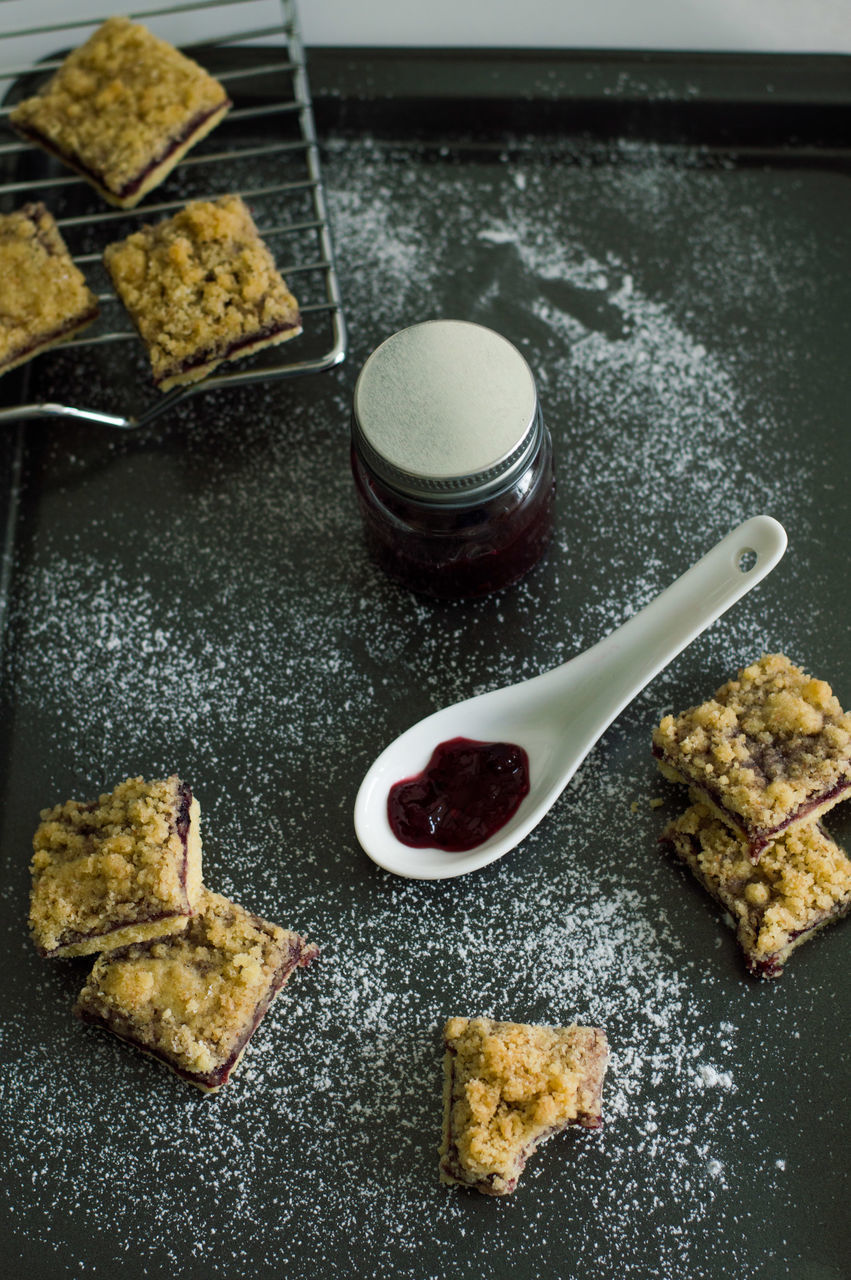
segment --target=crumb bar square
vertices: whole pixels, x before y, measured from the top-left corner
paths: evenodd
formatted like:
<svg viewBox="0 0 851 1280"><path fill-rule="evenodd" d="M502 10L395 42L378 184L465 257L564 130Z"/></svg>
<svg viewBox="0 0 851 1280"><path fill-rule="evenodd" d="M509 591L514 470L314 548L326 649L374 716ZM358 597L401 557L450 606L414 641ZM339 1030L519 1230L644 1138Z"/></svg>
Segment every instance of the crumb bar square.
<svg viewBox="0 0 851 1280"><path fill-rule="evenodd" d="M86 1022L97 1024L163 1062L180 1077L206 1092L216 1092L226 1083L268 1007L296 968L308 965L318 954L318 949L297 934L260 919L229 900L204 889L199 910L182 933L164 939L134 945L100 956L74 1010Z"/></svg>
<svg viewBox="0 0 851 1280"><path fill-rule="evenodd" d="M662 844L677 855L707 891L730 914L749 972L763 979L779 977L791 952L824 926L851 911L851 861L817 821L798 825L767 846L756 864L749 857L748 848L706 805L696 804L667 826L661 837Z"/></svg>
<svg viewBox="0 0 851 1280"><path fill-rule="evenodd" d="M595 1129L602 1125L601 1106L602 1085L608 1061L608 1047L604 1031L591 1027L548 1027L493 1021L486 1018L450 1018L444 1028L444 1118L440 1162L441 1181L467 1186L489 1195L512 1194L528 1157L542 1142L572 1124Z"/></svg>
<svg viewBox="0 0 851 1280"><path fill-rule="evenodd" d="M132 208L172 170L189 149L217 125L231 105L223 86L193 61L143 27L123 17L112 17L102 24L84 44L71 52L41 92L21 102L10 114L10 123L24 136L42 146L88 180L108 202L120 208Z"/></svg>
<svg viewBox="0 0 851 1280"><path fill-rule="evenodd" d="M717 690L713 698L676 716L666 715L653 733L653 751L663 775L692 787L695 798L709 805L749 847L753 859L783 831L825 813L851 791L851 715L843 711L827 682L808 675L781 654L764 656Z"/></svg>
<svg viewBox="0 0 851 1280"><path fill-rule="evenodd" d="M86 955L182 930L199 903L202 877L199 805L187 784L175 776L149 783L139 777L126 780L91 804L72 800L43 811L33 842L30 930L40 955L52 958Z"/></svg>
<svg viewBox="0 0 851 1280"><path fill-rule="evenodd" d="M302 331L298 305L276 268L271 253L257 231L248 208L239 196L229 195L212 202L196 201L168 220L142 229L107 248L103 257L117 291L148 350L156 386L162 391L199 381L223 362L296 337Z"/></svg>
<svg viewBox="0 0 851 1280"><path fill-rule="evenodd" d="M0 278L3 282L0 315L0 375L75 334L98 316L98 302L75 265L52 216L41 202L32 202L11 213L0 216Z"/></svg>

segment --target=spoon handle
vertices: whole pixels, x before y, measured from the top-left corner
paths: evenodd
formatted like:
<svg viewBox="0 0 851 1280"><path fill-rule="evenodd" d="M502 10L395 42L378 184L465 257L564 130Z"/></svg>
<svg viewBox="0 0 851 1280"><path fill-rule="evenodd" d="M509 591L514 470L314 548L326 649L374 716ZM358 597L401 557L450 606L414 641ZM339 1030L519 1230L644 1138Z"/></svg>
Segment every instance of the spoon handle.
<svg viewBox="0 0 851 1280"><path fill-rule="evenodd" d="M678 653L771 571L784 554L787 541L783 526L767 515L756 516L739 525L648 605L583 654L552 673L562 672L572 685L582 667L581 689L570 710L571 727L574 731L586 722L594 740L613 719Z"/></svg>

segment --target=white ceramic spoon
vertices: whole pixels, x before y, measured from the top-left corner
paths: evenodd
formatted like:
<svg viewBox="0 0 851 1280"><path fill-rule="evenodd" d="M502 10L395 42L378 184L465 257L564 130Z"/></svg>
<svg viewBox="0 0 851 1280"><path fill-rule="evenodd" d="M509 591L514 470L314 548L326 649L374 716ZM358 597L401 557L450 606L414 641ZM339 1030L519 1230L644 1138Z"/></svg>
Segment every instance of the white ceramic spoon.
<svg viewBox="0 0 851 1280"><path fill-rule="evenodd" d="M438 711L411 727L386 748L367 772L356 798L354 817L357 836L368 857L387 870L408 878L437 879L459 876L489 864L516 846L544 817L603 732L640 691L692 640L763 578L783 557L787 539L781 524L762 514L742 523L648 605L597 644L562 665L526 681L476 696ZM529 755L530 790L513 817L488 840L465 853L408 847L396 839L388 822L387 803L390 786L422 771L437 745L458 736L484 741L505 741L521 745Z"/></svg>

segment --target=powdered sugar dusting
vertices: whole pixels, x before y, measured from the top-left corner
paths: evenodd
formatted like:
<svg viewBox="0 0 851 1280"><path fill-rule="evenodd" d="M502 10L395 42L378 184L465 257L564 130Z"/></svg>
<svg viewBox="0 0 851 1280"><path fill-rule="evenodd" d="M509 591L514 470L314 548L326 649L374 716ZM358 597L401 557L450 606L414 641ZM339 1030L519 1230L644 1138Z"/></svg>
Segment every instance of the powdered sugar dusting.
<svg viewBox="0 0 851 1280"><path fill-rule="evenodd" d="M380 873L358 852L349 817L357 783L375 752L414 718L458 697L537 672L586 646L638 608L736 522L763 508L782 518L795 488L798 528L812 521L806 458L784 451L783 404L765 394L757 412L739 354L684 305L656 259L666 235L646 239L655 220L719 207L726 175L701 168L701 156L624 144L610 163L522 148L484 159L340 140L329 150L325 174L354 346L348 368L311 383L194 401L147 439L51 441L42 526L18 570L6 675L19 716L14 777L27 802L11 819L17 858L1 892L22 1001L7 1018L4 1104L16 1121L8 1158L23 1240L73 1272L111 1276L120 1260L143 1275L352 1274L412 1279L510 1274L706 1277L704 1235L710 1223L742 1278L787 1274L762 1241L751 1249L742 1230L741 1195L772 1198L789 1154L783 1129L764 1124L776 1064L754 1046L772 1035L766 1009L794 1041L801 1016L791 984L769 991L744 978L732 939L703 899L654 849L663 817L645 802L661 790L646 753L651 724L681 692L668 672L614 725L545 824L505 861L462 882L400 882ZM207 1100L107 1037L82 1030L67 1014L86 967L39 963L24 935L26 846L38 804L95 793L124 775L180 769L202 800L207 883L320 943L322 958L287 986L226 1091ZM391 587L365 559L346 465L350 384L364 355L393 329L443 313L491 324L519 345L535 370L557 453L560 529L547 562L511 593L469 605L431 606ZM464 1013L558 1024L575 1021L605 1026L612 1048L601 1133L569 1132L531 1160L511 1204L448 1191L437 1183L443 1020ZM768 589L699 642L695 664L713 683L766 646L802 654L808 634ZM787 304L782 263L761 280L776 309ZM743 250L728 229L726 271L735 273ZM771 465L755 472L753 458L770 445Z"/></svg>

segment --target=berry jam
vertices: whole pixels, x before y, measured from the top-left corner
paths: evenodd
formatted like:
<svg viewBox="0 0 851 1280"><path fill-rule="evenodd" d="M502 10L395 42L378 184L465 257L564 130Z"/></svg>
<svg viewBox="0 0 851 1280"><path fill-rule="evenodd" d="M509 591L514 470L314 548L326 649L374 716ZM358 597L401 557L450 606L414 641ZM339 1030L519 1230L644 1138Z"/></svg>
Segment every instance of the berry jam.
<svg viewBox="0 0 851 1280"><path fill-rule="evenodd" d="M393 785L388 798L388 818L393 833L401 843L413 848L437 848L450 852L462 852L478 846L495 834L513 815L529 791L528 756L522 747L508 743L489 743L458 737L438 745L423 773Z"/></svg>
<svg viewBox="0 0 851 1280"><path fill-rule="evenodd" d="M352 455L352 466L367 545L372 556L391 578L413 591L438 598L471 598L507 587L522 578L543 556L553 533L554 479L551 439L545 428L540 448L529 469L504 492L464 507L441 507L397 493L369 471L354 449Z"/></svg>

